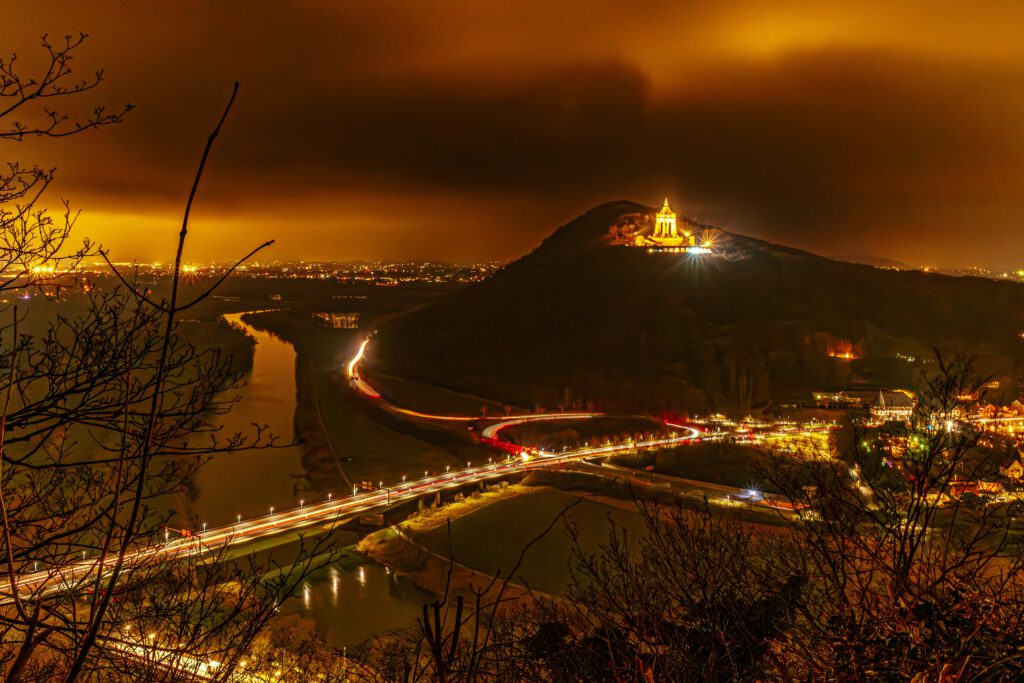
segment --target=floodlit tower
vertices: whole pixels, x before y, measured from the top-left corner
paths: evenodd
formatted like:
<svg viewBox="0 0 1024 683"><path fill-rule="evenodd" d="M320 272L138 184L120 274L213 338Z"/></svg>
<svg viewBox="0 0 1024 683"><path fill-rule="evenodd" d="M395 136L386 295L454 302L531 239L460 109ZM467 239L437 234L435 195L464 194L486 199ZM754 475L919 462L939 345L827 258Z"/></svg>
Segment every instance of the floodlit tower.
<svg viewBox="0 0 1024 683"><path fill-rule="evenodd" d="M654 233L654 238L674 238L678 237L676 219L676 214L671 210L668 198L665 198L663 206L657 215L656 220L656 225Z"/></svg>

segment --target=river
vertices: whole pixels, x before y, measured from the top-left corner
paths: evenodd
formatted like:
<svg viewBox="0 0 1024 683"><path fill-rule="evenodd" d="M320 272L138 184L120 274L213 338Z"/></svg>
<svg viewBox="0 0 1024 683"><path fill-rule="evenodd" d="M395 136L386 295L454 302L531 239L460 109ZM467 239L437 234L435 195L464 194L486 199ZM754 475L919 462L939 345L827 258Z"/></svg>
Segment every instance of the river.
<svg viewBox="0 0 1024 683"><path fill-rule="evenodd" d="M231 523L240 515L247 519L267 514L272 506L279 510L296 506L303 495L303 471L301 445L219 454L210 459L192 480L192 511L199 521L218 526ZM225 436L235 433L254 434L253 423L266 424L281 444L288 444L294 440L293 418L296 406L295 353L291 345L270 333L259 330L241 321L242 313L224 315L228 323L241 328L256 340L252 370L238 394L238 400L229 413L214 420Z"/></svg>
<svg viewBox="0 0 1024 683"><path fill-rule="evenodd" d="M433 596L378 564L371 563L326 567L310 579L282 608L282 614L297 614L313 620L323 638L335 646L354 646L377 634L413 625L425 602L433 600ZM200 469L191 482L191 512L211 526L230 523L240 515L246 518L268 514L271 506L278 510L296 506L305 495L301 445L216 455ZM294 440L294 417L296 406L295 351L291 344L270 333L255 328L242 321L243 312L223 316L227 322L240 328L256 340L252 370L231 412L216 421L225 434L252 432L252 423L266 424L282 444Z"/></svg>

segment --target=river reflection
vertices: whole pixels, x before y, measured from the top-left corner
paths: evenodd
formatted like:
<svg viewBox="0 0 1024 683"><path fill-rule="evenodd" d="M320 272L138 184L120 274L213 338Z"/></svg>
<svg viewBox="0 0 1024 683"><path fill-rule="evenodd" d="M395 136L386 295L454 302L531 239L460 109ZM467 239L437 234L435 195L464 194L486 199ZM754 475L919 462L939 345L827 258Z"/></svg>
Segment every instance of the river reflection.
<svg viewBox="0 0 1024 683"><path fill-rule="evenodd" d="M310 578L297 594L282 605L282 613L295 614L312 619L326 641L340 647L357 645L378 634L414 625L424 603L435 598L384 567L374 563L358 564L344 563L325 568ZM278 511L296 506L300 498L310 499L303 490L301 446L216 455L199 470L191 483L191 513L211 526L230 523L240 514L245 518L267 515L272 505ZM230 413L218 419L225 435L253 432L252 423L267 424L281 442L290 442L294 435L294 417L296 406L295 351L291 344L267 332L256 329L242 321L243 312L223 316L228 322L241 328L256 340L252 371Z"/></svg>
<svg viewBox="0 0 1024 683"><path fill-rule="evenodd" d="M389 569L374 563L354 565L332 565L322 570L308 580L296 595L282 606L282 614L297 614L315 621L322 637L325 641L337 647L354 646L385 632L415 626L417 616L421 614L423 604L433 601L435 597Z"/></svg>
<svg viewBox="0 0 1024 683"><path fill-rule="evenodd" d="M200 520L214 526L230 523L240 514L246 519L267 514L271 507L281 510L296 506L299 499L306 495L302 490L301 446L244 451L217 455L204 465L192 480L192 514ZM294 417L296 405L295 352L290 344L267 332L259 330L243 322L241 318L245 312L223 316L229 323L240 327L256 340L252 371L239 395L239 399L228 414L217 418L216 422L225 437L234 433L255 434L253 423L266 424L280 443L290 443L294 437Z"/></svg>

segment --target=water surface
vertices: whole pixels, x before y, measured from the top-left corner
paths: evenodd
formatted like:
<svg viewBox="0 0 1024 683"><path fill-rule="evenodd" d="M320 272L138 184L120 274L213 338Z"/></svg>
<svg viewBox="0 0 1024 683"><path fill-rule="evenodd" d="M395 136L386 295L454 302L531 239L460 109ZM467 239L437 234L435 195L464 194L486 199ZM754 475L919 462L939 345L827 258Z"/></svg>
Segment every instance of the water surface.
<svg viewBox="0 0 1024 683"><path fill-rule="evenodd" d="M192 512L202 521L214 526L232 523L238 514L247 519L269 513L271 507L280 510L296 506L300 498L305 497L300 445L262 450L247 450L216 455L202 467L193 479ZM214 420L225 436L238 432L250 435L256 434L252 423L265 424L283 445L294 441L294 416L296 407L295 352L291 345L270 333L256 329L240 320L245 313L224 315L229 323L239 327L256 340L252 370L239 394L239 400L228 414Z"/></svg>
<svg viewBox="0 0 1024 683"><path fill-rule="evenodd" d="M424 603L432 601L434 597L382 566L372 562L354 565L349 562L327 567L316 573L282 607L282 614L297 614L313 620L322 638L337 647L355 646L376 635L414 625ZM192 511L211 526L230 523L240 514L245 518L268 514L272 505L277 511L294 506L311 495L304 488L301 446L216 455L202 467L193 479ZM256 340L252 370L231 412L217 420L226 434L237 432L252 433L252 423L266 424L282 443L293 441L296 403L295 352L291 344L268 332L256 329L242 321L243 312L223 316L229 323L240 327Z"/></svg>

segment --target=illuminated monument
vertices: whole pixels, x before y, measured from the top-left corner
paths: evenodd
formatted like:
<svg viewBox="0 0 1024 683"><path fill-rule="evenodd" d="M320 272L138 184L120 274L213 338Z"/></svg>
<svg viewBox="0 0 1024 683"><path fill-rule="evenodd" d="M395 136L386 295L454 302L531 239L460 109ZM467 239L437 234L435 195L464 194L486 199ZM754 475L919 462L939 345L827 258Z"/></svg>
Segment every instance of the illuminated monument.
<svg viewBox="0 0 1024 683"><path fill-rule="evenodd" d="M708 239L698 245L696 236L685 219L682 225L678 225L676 215L671 208L667 197L660 211L656 214L653 232L647 235L635 234L633 241L633 246L646 247L652 251L680 252L693 253L711 253L711 243Z"/></svg>
<svg viewBox="0 0 1024 683"><path fill-rule="evenodd" d="M694 238L688 231L684 231L682 236L678 233L676 215L671 209L668 198L665 198L663 206L656 216L656 223L654 232L652 236L653 239L661 242L667 246L679 246L686 240L690 246L694 244Z"/></svg>

